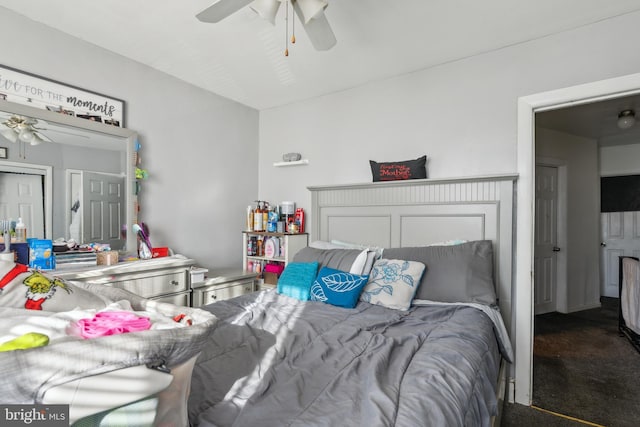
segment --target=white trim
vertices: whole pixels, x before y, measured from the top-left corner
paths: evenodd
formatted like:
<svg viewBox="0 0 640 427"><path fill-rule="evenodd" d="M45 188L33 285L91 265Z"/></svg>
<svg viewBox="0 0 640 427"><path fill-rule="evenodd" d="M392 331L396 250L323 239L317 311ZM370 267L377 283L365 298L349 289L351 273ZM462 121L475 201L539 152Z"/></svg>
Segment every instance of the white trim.
<svg viewBox="0 0 640 427"><path fill-rule="evenodd" d="M533 352L533 254L534 211L535 131L534 113L542 111L557 109L563 107L588 103L640 93L640 73L522 97L518 99L517 166L519 175L517 197L517 210L516 221L517 225L515 306L516 314L515 324L517 333L515 337L515 385L514 398L517 403L531 405L532 398Z"/></svg>
<svg viewBox="0 0 640 427"><path fill-rule="evenodd" d="M306 188L311 191L338 189L370 189L390 187L404 187L421 186L433 184L467 183L472 182L501 181L515 181L519 178L517 174L499 174L495 175L467 176L461 177L439 178L416 179L389 181L383 181L360 183L323 185L309 186Z"/></svg>

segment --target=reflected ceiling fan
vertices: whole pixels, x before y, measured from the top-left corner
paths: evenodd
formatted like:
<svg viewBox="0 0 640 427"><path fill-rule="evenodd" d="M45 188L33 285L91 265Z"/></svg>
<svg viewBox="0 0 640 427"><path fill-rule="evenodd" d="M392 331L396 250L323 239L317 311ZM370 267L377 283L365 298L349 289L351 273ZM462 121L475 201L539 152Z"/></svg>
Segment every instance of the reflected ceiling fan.
<svg viewBox="0 0 640 427"><path fill-rule="evenodd" d="M56 129L49 129L42 126L47 126L47 122L24 116L16 115L12 115L0 123L0 134L8 140L13 143L20 141L32 145L38 145L43 142L54 142L42 131L49 131L61 133L65 133L70 135L88 138L84 135L61 131Z"/></svg>
<svg viewBox="0 0 640 427"><path fill-rule="evenodd" d="M334 34L324 13L328 3L323 0L218 0L209 7L196 15L201 22L216 23L229 16L246 6L250 4L251 9L271 24L275 24L275 18L281 3L285 3L285 8L290 3L315 49L322 51L331 49L337 42ZM291 43L295 43L295 34L291 39ZM285 50L285 55L288 55L288 50Z"/></svg>

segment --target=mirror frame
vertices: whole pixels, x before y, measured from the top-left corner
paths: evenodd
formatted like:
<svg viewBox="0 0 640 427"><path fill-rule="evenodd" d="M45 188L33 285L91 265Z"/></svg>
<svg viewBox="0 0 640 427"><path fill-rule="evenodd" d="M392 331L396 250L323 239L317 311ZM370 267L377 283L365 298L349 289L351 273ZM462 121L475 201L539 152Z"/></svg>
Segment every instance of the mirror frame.
<svg viewBox="0 0 640 427"><path fill-rule="evenodd" d="M55 112L15 103L0 99L0 111L29 117L42 120L46 122L58 124L96 133L100 133L121 138L126 146L125 195L125 221L127 231L125 245L125 251L136 251L137 245L137 239L132 230L132 226L136 219L135 208L137 197L134 193L135 177L135 167L134 162L135 146L138 136L136 132L126 128L118 127ZM50 236L53 217L51 204L45 202L45 227ZM52 182L47 182L45 186L45 201L52 198L51 189ZM6 161L12 165L15 163ZM25 162L25 167L29 166Z"/></svg>

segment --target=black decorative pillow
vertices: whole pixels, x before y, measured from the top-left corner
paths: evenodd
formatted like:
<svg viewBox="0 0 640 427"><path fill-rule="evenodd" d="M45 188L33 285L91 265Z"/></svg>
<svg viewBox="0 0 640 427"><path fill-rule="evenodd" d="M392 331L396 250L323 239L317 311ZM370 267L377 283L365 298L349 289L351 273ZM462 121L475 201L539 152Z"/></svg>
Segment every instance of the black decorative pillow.
<svg viewBox="0 0 640 427"><path fill-rule="evenodd" d="M414 160L410 160L394 162L376 162L370 159L370 164L374 182L381 181L389 181L415 179L423 179L427 178L426 169L426 154Z"/></svg>

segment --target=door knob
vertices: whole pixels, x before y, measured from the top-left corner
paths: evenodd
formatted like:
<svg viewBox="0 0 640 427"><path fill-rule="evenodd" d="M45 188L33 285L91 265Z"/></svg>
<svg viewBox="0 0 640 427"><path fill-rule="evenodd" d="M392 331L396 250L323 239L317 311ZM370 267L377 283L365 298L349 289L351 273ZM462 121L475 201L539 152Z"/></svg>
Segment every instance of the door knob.
<svg viewBox="0 0 640 427"><path fill-rule="evenodd" d="M600 245L602 247L606 247L606 243L605 242L601 242Z"/></svg>
<svg viewBox="0 0 640 427"><path fill-rule="evenodd" d="M558 247L554 246L552 250L554 252L559 252L561 249Z"/></svg>

